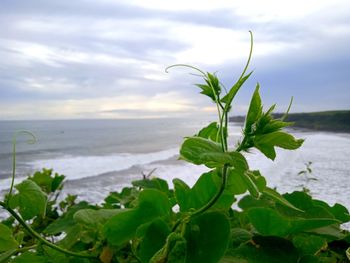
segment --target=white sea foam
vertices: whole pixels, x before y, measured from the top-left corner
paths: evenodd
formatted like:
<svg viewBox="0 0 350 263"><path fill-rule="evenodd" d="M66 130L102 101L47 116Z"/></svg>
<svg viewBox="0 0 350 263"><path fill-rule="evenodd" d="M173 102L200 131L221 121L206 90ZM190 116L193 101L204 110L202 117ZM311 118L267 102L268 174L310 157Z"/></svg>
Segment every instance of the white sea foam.
<svg viewBox="0 0 350 263"><path fill-rule="evenodd" d="M304 144L299 150L291 151L277 148L277 157L273 162L257 151L245 154L251 169L258 169L267 180L269 187L277 187L278 191L282 193L301 190L303 186L309 188L313 197L327 201L331 206L335 203L341 203L350 209L350 201L349 199L350 187L349 181L350 173L349 169L350 165L350 137L341 135L322 133L300 133L295 136L299 138L307 138ZM127 158L118 160L123 163L118 170L122 170L122 167L130 167L132 164L139 165L139 170L148 171L157 168L154 175L167 180L171 188L173 178L179 178L183 180L192 187L200 175L209 170L204 166L198 166L183 162L153 162L151 161L166 160L178 151L174 149L169 151L161 152L154 154L147 154L141 158L136 156L130 157L133 161L126 162ZM87 169L92 166L97 173L98 169L111 171L113 170L102 166L108 164L110 168L115 162L111 164L112 158L108 157L106 161L102 158L98 165L92 161L81 168L71 161L72 166L81 177L77 176L79 178L83 177L84 172L83 168ZM140 173L127 175L128 182L117 176L113 183L112 189L116 190L119 188L140 177ZM318 180L307 180L307 177L298 174L301 170L305 170L305 163L311 161L312 174L307 176L311 177ZM110 189L106 183L102 183L100 177L93 188L99 188L105 191ZM56 170L60 168L56 162L53 166ZM67 174L73 174L73 172L67 170ZM149 157L153 155L157 156L154 159ZM63 163L68 170L67 163ZM67 177L70 179L75 177Z"/></svg>
<svg viewBox="0 0 350 263"><path fill-rule="evenodd" d="M135 165L144 165L153 162L166 160L177 155L179 151L178 147L156 152L135 154L123 153L104 156L64 156L61 158L38 160L26 163L31 166L32 166L33 170L40 170L43 168L53 168L55 172L65 175L67 180L75 180L95 176L106 173L120 171L128 169ZM0 180L0 190L8 188L11 182L10 178ZM18 183L25 179L25 177L16 178L15 183Z"/></svg>
<svg viewBox="0 0 350 263"><path fill-rule="evenodd" d="M301 190L303 186L309 189L313 197L327 201L331 205L338 203L344 204L348 208L350 208L350 198L349 200L350 186L349 182L350 176L350 137L342 134L320 133L298 133L297 138L307 138L300 149L293 151L288 151L281 149L277 149L277 156L274 162L266 158L260 153L255 151L247 156L251 169L259 169L266 178L269 186L276 187L281 192L291 192L295 190ZM297 175L301 170L305 170L306 167L305 163L312 161L311 167L312 173L308 175ZM314 178L317 180L308 180L308 178Z"/></svg>
<svg viewBox="0 0 350 263"><path fill-rule="evenodd" d="M296 151L289 151L277 148L277 156L275 161L271 161L257 151L245 154L248 160L251 169L258 169L265 176L270 187L276 187L281 193L299 190L304 186L310 189L313 197L327 201L331 206L335 203L341 203L350 209L350 202L349 198L350 188L349 180L350 176L350 137L347 135L327 133L296 133L297 138L306 138L304 145ZM93 202L100 202L108 191L116 191L127 185L133 180L140 178L140 171L150 171L154 168L158 168L154 175L167 180L172 188L172 179L180 178L192 187L200 175L209 170L204 166L198 166L182 162L166 161L178 153L178 149L174 148L158 152L142 154L121 154L105 156L68 157L37 161L30 163L37 169L53 167L55 171L66 175L68 180L81 179L78 184L72 185L68 190L80 195L82 199L87 198ZM318 180L308 180L303 176L298 175L299 171L305 169L305 162L313 161L311 167L313 172L310 176ZM118 172L105 180L100 175L96 180L93 176L114 171ZM9 179L0 181L0 189L8 188L10 181ZM84 183L84 177L92 177L88 184L82 186L83 189L79 189L79 185ZM127 169L137 165L137 170L132 171ZM96 193L95 197L92 193Z"/></svg>
<svg viewBox="0 0 350 263"><path fill-rule="evenodd" d="M209 170L208 168L202 165L200 166L194 165L180 161L160 161L132 167L131 169L108 174L104 174L95 179L96 178L85 179L66 183L64 190L65 193L78 195L78 199L88 201L92 203L101 203L106 196L108 192L119 191L124 187L129 187L132 181L141 179L141 170L146 173L156 169L152 174L152 176L164 179L168 182L170 188L173 188L172 179L177 178L181 179L184 181L190 186L192 187L201 174Z"/></svg>
<svg viewBox="0 0 350 263"><path fill-rule="evenodd" d="M136 165L142 165L153 162L158 161L166 160L178 154L178 148L169 149L157 152L137 154L129 154L127 153L104 156L87 156L67 157L56 159L41 160L30 163L35 169L40 169L44 167L49 168L53 168L57 173L64 174L68 180L74 180L106 173L124 170Z"/></svg>

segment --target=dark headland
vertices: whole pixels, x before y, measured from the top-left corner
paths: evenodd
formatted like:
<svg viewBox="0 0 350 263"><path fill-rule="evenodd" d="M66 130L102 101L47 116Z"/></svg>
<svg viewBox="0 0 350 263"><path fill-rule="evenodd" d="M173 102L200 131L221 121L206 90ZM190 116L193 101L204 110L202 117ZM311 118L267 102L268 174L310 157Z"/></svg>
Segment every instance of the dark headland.
<svg viewBox="0 0 350 263"><path fill-rule="evenodd" d="M341 111L325 111L321 112L299 113L290 113L286 120L290 122L294 122L293 127L307 129L324 131L341 132L345 132L350 133L350 110L343 110ZM245 121L245 117L241 116L234 116L229 118L231 122L239 122L241 123ZM272 115L276 118L280 118L284 115L281 113L277 113Z"/></svg>

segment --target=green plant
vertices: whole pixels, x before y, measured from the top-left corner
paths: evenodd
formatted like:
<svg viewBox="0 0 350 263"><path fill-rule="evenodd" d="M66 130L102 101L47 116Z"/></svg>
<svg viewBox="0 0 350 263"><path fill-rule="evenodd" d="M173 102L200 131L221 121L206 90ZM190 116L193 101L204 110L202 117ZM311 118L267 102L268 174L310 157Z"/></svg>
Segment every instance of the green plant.
<svg viewBox="0 0 350 263"><path fill-rule="evenodd" d="M207 166L209 171L201 175L192 188L180 179L173 179L174 189L170 189L166 181L155 177L145 176L120 192L111 192L102 205L91 205L84 201L77 203L74 196L69 196L63 201L57 204L57 197L62 190L64 177L44 169L16 186L16 193L11 189L4 202L0 205L12 215L0 224L0 262L150 262L154 263L171 262L346 262L350 240L349 232L341 230L341 224L350 221L349 211L339 203L331 207L323 201L313 199L304 192L295 192L282 195L267 186L265 178L257 170L250 170L244 154L254 147L273 160L276 156L275 147L293 150L300 147L304 142L281 129L292 124L284 121L286 115L279 119L273 118L274 105L264 112L259 92L259 83L252 97L244 126L242 140L235 145L228 141L228 114L236 94L252 73L246 73L253 49L253 40L251 37L251 49L246 66L235 84L224 95L221 84L217 76L188 65L174 65L166 69L182 66L198 71L205 82L196 86L217 105L218 120L201 129L196 135L185 138L180 150L180 158L193 164ZM237 201L236 195L247 194L237 203L241 210L236 210L231 207ZM179 205L179 212L172 208Z"/></svg>
<svg viewBox="0 0 350 263"><path fill-rule="evenodd" d="M317 181L317 178L311 177L311 175L313 172L311 168L312 162L310 161L304 163L305 167L306 168L298 172L298 175L304 177L305 181L305 183L301 184L300 187L301 187L303 192L305 192L309 194L311 194L311 192L307 185L309 182L310 181Z"/></svg>
<svg viewBox="0 0 350 263"><path fill-rule="evenodd" d="M311 167L312 163L313 162L309 161L303 164L305 164L305 169L298 172L298 175L302 176L303 174L307 180L318 180L315 178L310 178L307 176L312 174L312 170Z"/></svg>

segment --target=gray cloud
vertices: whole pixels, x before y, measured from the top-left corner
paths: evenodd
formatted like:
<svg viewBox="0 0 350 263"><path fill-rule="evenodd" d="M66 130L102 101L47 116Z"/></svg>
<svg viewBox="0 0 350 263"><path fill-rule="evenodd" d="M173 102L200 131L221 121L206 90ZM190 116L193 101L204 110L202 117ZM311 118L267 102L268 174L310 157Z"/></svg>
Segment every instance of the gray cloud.
<svg viewBox="0 0 350 263"><path fill-rule="evenodd" d="M186 70L174 72L167 75L162 70L167 66L177 61L177 54L192 47L189 40L170 33L179 26L202 29L208 27L229 32L246 32L250 29L254 31L256 40L255 44L258 51L262 45L282 46L282 50L270 51L265 55L253 56L252 67L256 70L253 77L237 99L237 105L246 105L256 82L260 82L264 90L266 85L266 103L277 102L285 106L292 94L296 97L295 111L323 109L349 108L350 94L348 85L349 81L350 55L348 48L350 41L350 19L343 9L322 10L296 20L288 20L276 19L260 22L238 14L235 10L229 10L221 8L203 11L167 11L141 7L124 3L80 0L76 1L33 1L6 0L0 2L0 22L3 26L0 32L0 90L1 94L0 103L10 103L57 101L104 98L114 96L141 95L151 97L155 94L175 91L184 98L191 98L192 104L204 107L212 105L205 98L197 97L198 90L192 86L198 79L188 75ZM221 65L203 62L196 66L212 71L218 70L228 88L240 73L245 60L227 60ZM123 113L137 116L134 110L126 109ZM208 34L208 41L223 41ZM227 52L239 52L239 50L227 50ZM217 50L208 50L211 54ZM328 94L320 97L316 94ZM193 31L194 36L198 33Z"/></svg>

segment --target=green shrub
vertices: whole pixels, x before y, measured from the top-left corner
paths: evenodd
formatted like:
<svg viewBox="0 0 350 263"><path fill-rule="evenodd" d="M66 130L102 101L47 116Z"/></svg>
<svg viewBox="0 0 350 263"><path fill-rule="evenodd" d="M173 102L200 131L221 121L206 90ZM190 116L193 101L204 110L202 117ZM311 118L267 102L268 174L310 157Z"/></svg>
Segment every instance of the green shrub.
<svg viewBox="0 0 350 263"><path fill-rule="evenodd" d="M243 139L235 145L228 144L228 114L236 94L252 73L246 73L252 52L252 43L249 59L240 77L228 92L224 93L217 75L186 65L174 65L168 68L183 66L198 71L205 82L197 85L203 94L217 105L218 120L201 129L196 135L186 138L180 149L180 158L193 164L206 166L211 170L201 175L192 188L179 179L173 179L174 189L170 189L166 181L159 178L144 178L134 182L132 186L109 194L102 205L93 205L84 201L76 202L76 196L68 195L61 203L56 200L62 190L64 177L45 169L36 173L13 188L13 182L9 193L0 204L11 216L0 224L0 262L141 262L159 263L164 262L208 263L225 262L346 262L349 255L350 233L341 229L341 224L350 221L349 211L339 203L331 207L325 202L314 199L305 192L295 192L282 195L267 186L265 178L257 170L251 170L243 153L255 148L274 161L276 155L275 147L291 150L299 148L303 144L303 139L297 139L282 129L292 124L284 121L286 115L276 120L272 114L275 104L264 112L260 96L258 84L252 97L243 130ZM234 196L248 194L238 201L239 211L231 208L237 200ZM174 205L179 205L179 212L173 209Z"/></svg>

